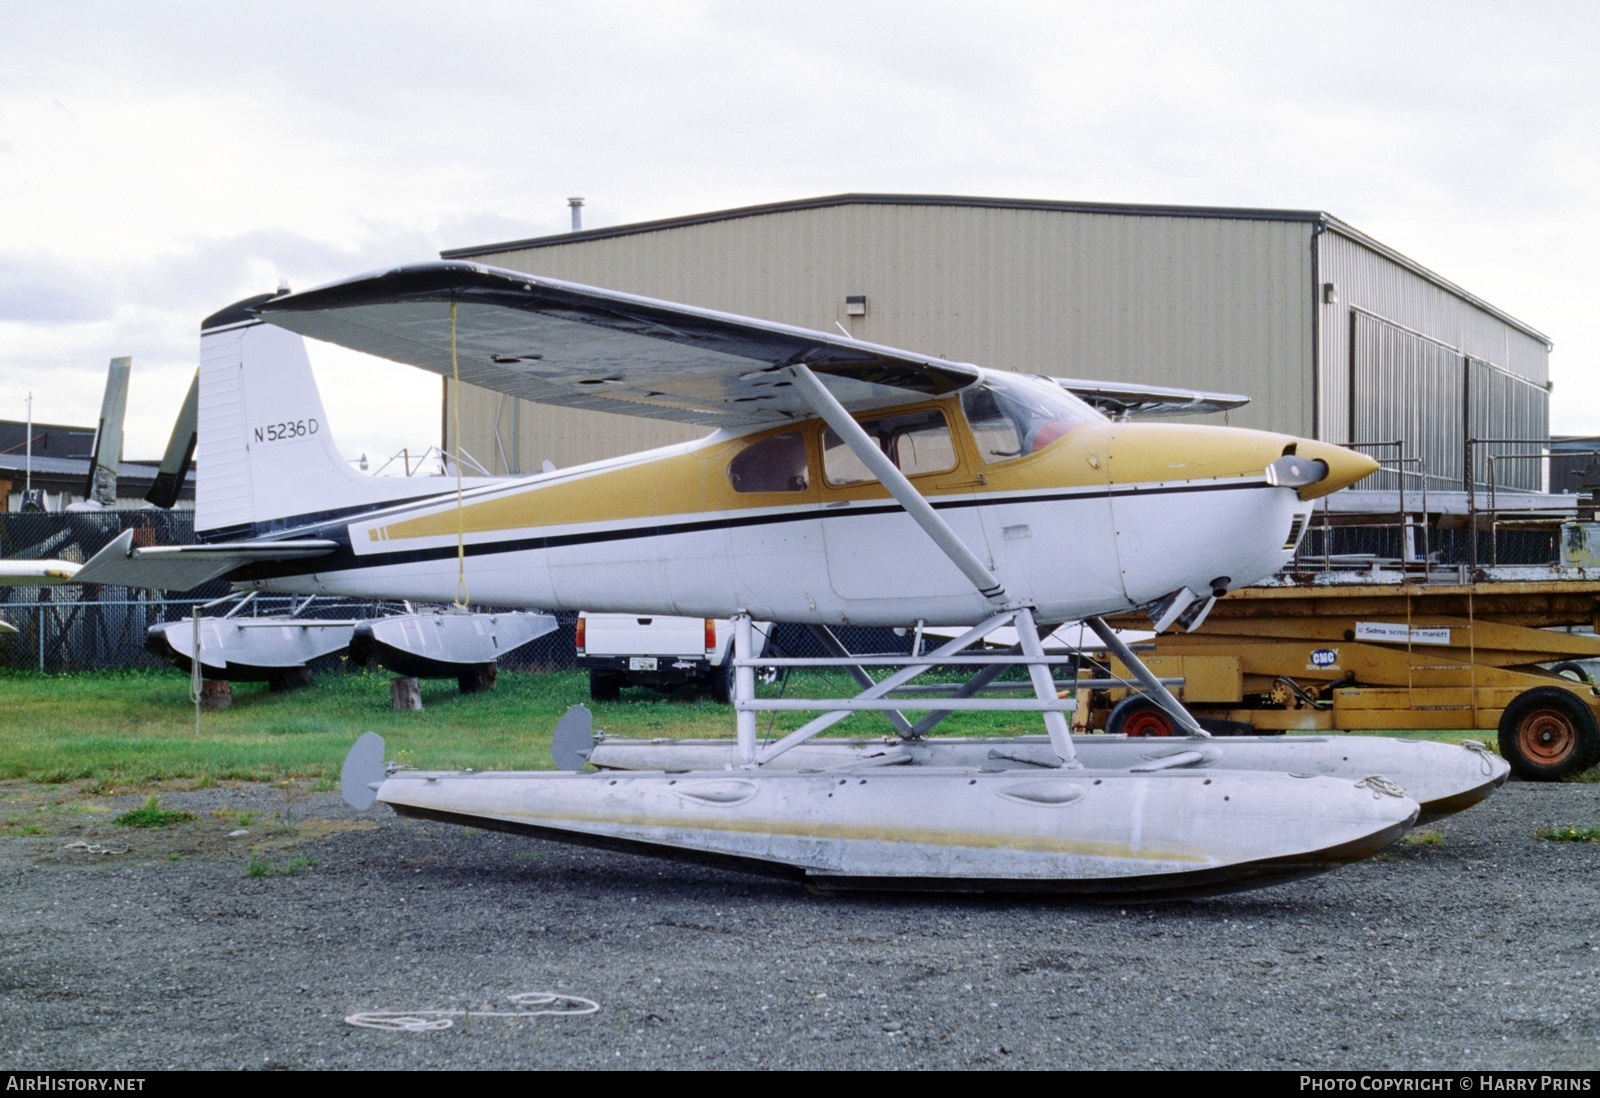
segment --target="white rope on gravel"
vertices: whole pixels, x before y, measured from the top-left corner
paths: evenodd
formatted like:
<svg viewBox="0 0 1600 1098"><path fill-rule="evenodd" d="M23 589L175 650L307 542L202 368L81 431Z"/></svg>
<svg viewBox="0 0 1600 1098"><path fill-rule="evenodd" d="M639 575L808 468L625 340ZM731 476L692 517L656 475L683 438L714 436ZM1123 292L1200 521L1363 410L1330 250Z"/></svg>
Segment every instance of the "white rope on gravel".
<svg viewBox="0 0 1600 1098"><path fill-rule="evenodd" d="M475 1018L524 1018L542 1016L578 1016L596 1013L600 1008L597 1002L583 997L544 992L525 992L509 996L510 1003L523 1008L549 1008L506 1011L430 1010L385 1012L367 1011L352 1013L344 1019L351 1026L397 1032L428 1032L452 1028L454 1017Z"/></svg>

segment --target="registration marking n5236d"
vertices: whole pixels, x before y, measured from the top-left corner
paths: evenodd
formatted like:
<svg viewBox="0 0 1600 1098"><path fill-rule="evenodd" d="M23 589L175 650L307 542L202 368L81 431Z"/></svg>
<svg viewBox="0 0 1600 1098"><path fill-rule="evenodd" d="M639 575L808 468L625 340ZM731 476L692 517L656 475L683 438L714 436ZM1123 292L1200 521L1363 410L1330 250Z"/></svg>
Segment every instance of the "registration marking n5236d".
<svg viewBox="0 0 1600 1098"><path fill-rule="evenodd" d="M315 435L320 429L319 421L313 418L284 421L254 428L255 442L274 442Z"/></svg>

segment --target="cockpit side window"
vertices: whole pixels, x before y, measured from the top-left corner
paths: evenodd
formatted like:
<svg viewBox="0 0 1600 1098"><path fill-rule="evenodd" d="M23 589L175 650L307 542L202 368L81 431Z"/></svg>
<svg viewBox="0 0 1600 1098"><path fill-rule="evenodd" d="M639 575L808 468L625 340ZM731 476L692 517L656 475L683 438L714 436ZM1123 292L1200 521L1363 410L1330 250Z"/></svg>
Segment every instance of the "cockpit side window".
<svg viewBox="0 0 1600 1098"><path fill-rule="evenodd" d="M809 486L809 479L804 438L800 432L787 432L755 441L737 453L729 464L728 477L735 491L742 493L769 492L801 492Z"/></svg>
<svg viewBox="0 0 1600 1098"><path fill-rule="evenodd" d="M963 395L963 407L977 447L986 463L993 463L1020 456L1024 453L1017 420L1002 410L992 389L980 385Z"/></svg>
<svg viewBox="0 0 1600 1098"><path fill-rule="evenodd" d="M988 374L983 381L963 392L963 408L976 444L986 463L1004 462L1039 451L1068 434L1078 426L1101 418L1088 404L1046 380L1012 375Z"/></svg>
<svg viewBox="0 0 1600 1098"><path fill-rule="evenodd" d="M950 471L957 466L955 447L943 413L935 409L860 421L861 426L898 468L908 476ZM829 485L837 487L873 481L875 477L830 428L823 433L824 472Z"/></svg>

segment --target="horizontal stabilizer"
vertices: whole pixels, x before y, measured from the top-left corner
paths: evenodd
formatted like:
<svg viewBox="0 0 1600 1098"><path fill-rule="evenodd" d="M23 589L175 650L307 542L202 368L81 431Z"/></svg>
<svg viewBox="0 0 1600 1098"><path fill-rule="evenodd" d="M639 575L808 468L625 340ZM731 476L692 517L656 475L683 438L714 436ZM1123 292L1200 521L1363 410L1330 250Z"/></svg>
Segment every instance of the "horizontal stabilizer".
<svg viewBox="0 0 1600 1098"><path fill-rule="evenodd" d="M0 587L21 586L47 586L73 582L81 566L73 562L61 560L0 560Z"/></svg>
<svg viewBox="0 0 1600 1098"><path fill-rule="evenodd" d="M111 584L153 590L187 590L223 575L242 565L259 562L300 559L325 555L338 547L333 541L315 539L229 544L210 544L135 548L132 544L133 531L126 531L83 565L74 578L77 583Z"/></svg>

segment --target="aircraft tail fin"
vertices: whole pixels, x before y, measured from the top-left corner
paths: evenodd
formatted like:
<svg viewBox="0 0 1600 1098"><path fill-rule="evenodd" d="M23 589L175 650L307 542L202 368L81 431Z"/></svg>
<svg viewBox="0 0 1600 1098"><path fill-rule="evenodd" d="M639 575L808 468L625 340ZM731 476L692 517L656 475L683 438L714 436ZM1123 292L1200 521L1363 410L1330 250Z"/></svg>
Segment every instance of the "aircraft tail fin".
<svg viewBox="0 0 1600 1098"><path fill-rule="evenodd" d="M277 295L262 295L238 303L213 315L202 324L197 435L199 458L196 491L196 532L205 540L252 537L300 527L388 503L430 494L422 485L400 478L376 478L352 470L337 448L301 336L256 318L252 308Z"/></svg>
<svg viewBox="0 0 1600 1098"><path fill-rule="evenodd" d="M154 481L146 497L147 502L168 510L176 505L192 466L197 440L198 394L198 372L188 390Z"/></svg>
<svg viewBox="0 0 1600 1098"><path fill-rule="evenodd" d="M106 386L92 450L84 493L84 498L108 507L116 506L116 479L123 448L123 436L131 362L130 356L110 359Z"/></svg>

